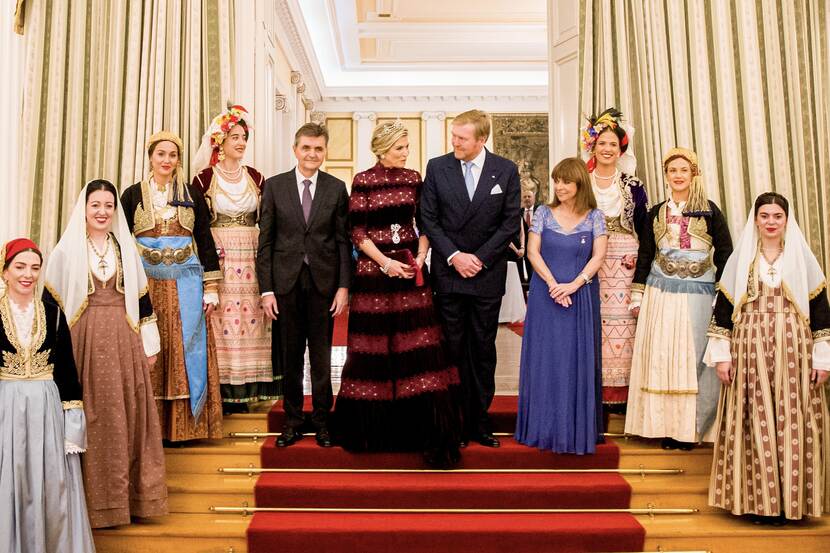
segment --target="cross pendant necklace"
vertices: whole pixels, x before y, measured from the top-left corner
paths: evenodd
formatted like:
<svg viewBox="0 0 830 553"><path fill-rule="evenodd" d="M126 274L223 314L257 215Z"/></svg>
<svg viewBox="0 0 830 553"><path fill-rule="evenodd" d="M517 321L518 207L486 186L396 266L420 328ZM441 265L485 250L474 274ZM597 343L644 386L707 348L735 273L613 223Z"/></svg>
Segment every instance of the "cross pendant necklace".
<svg viewBox="0 0 830 553"><path fill-rule="evenodd" d="M91 238L87 237L89 243L94 253L99 259L97 266L100 271L102 276L106 277L108 268L108 264L105 258L109 250L109 234L105 241L105 245L103 253L99 253L97 248ZM106 278L104 278L104 286L106 286Z"/></svg>

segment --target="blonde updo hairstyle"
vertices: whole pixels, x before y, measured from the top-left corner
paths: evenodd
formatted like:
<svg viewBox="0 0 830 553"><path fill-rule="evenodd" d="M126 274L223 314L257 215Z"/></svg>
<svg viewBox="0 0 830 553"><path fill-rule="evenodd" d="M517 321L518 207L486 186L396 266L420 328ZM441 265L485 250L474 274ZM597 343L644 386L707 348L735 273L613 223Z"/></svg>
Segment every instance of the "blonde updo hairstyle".
<svg viewBox="0 0 830 553"><path fill-rule="evenodd" d="M380 160L384 154L391 149L394 144L401 138L408 136L408 131L406 127L399 119L395 121L386 121L379 124L373 130L371 142L371 152Z"/></svg>

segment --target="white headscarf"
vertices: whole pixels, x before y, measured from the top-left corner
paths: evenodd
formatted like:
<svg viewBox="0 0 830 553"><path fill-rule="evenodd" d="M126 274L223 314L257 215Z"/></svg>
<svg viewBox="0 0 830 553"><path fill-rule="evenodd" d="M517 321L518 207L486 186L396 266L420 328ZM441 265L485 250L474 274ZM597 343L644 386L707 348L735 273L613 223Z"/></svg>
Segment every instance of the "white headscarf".
<svg viewBox="0 0 830 553"><path fill-rule="evenodd" d="M86 221L86 192L89 182L81 191L67 226L57 245L51 253L46 264L45 279L45 286L60 304L69 322L70 327L74 325L86 309L88 294L94 292L94 285L90 275L88 256ZM128 322L134 331L139 332L139 296L148 290L147 278L135 242L120 204L120 199L116 198L118 204L113 215L113 223L110 231L120 247L121 267L123 279L123 292L125 296L126 316Z"/></svg>
<svg viewBox="0 0 830 553"><path fill-rule="evenodd" d="M791 211L788 215L783 251L780 260L782 286L789 299L794 303L802 319L809 322L809 301L825 287L825 276L813 253L810 249ZM749 283L750 268L755 265L758 252L759 237L755 223L754 209L752 209L739 241L728 260L717 288L724 292L733 305L732 321L737 322L743 305L755 299L758 294L757 274L755 283Z"/></svg>

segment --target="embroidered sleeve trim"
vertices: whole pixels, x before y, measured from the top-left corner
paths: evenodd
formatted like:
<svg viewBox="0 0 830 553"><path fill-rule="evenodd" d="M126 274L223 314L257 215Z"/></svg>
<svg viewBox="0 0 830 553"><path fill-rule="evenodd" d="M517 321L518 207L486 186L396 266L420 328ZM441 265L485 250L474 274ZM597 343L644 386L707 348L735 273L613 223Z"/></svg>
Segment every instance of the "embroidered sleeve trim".
<svg viewBox="0 0 830 553"><path fill-rule="evenodd" d="M139 324L139 326L143 326L149 324L157 322L157 317L155 313L152 313L152 314L146 317L140 319Z"/></svg>
<svg viewBox="0 0 830 553"><path fill-rule="evenodd" d="M203 277L203 281L207 282L217 280L222 280L223 275L221 270L217 270L213 271L208 271L204 273Z"/></svg>
<svg viewBox="0 0 830 553"><path fill-rule="evenodd" d="M64 410L79 409L83 409L83 400L72 400L70 401L66 401L62 402L63 411Z"/></svg>
<svg viewBox="0 0 830 553"><path fill-rule="evenodd" d="M715 287L716 291L720 291L729 302L733 305L734 305L734 300L733 296L729 293L725 286L722 286L720 282L718 282Z"/></svg>
<svg viewBox="0 0 830 553"><path fill-rule="evenodd" d="M818 331L812 333L813 340L814 342L825 341L830 340L830 328L826 329L822 329Z"/></svg>
<svg viewBox="0 0 830 553"><path fill-rule="evenodd" d="M716 337L721 337L726 338L731 340L732 335L732 331L726 328L716 325L713 320L709 326L707 332L707 336Z"/></svg>

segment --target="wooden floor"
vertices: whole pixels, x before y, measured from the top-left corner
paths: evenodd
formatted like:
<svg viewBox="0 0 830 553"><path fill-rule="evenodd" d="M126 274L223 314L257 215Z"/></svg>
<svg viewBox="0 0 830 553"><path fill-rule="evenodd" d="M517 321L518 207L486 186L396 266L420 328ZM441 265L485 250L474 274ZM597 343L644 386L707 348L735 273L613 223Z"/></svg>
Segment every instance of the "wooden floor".
<svg viewBox="0 0 830 553"><path fill-rule="evenodd" d="M626 477L632 487L632 508L695 508L701 511L693 515L638 516L638 520L647 529L645 551L710 551L714 553L807 553L830 552L830 518L778 527L760 527L707 506L708 473L711 461L711 448L701 447L689 452L663 451L656 443L632 439L617 440L622 450L621 468L681 468L685 473L671 476L635 475ZM254 505L253 490L256 477L223 475L218 472L219 467L259 467L259 441L226 439L200 441L188 447L165 449L171 514L155 520L141 521L129 526L95 531L95 540L99 553L241 553L247 551L245 533L250 518L239 515L216 515L210 512L210 506L250 506ZM496 383L500 393L515 393L521 339L505 328L501 328L498 336L499 360ZM256 413L225 417L225 432L266 431L266 405L260 405ZM622 432L623 418L613 416L609 428L609 432Z"/></svg>

